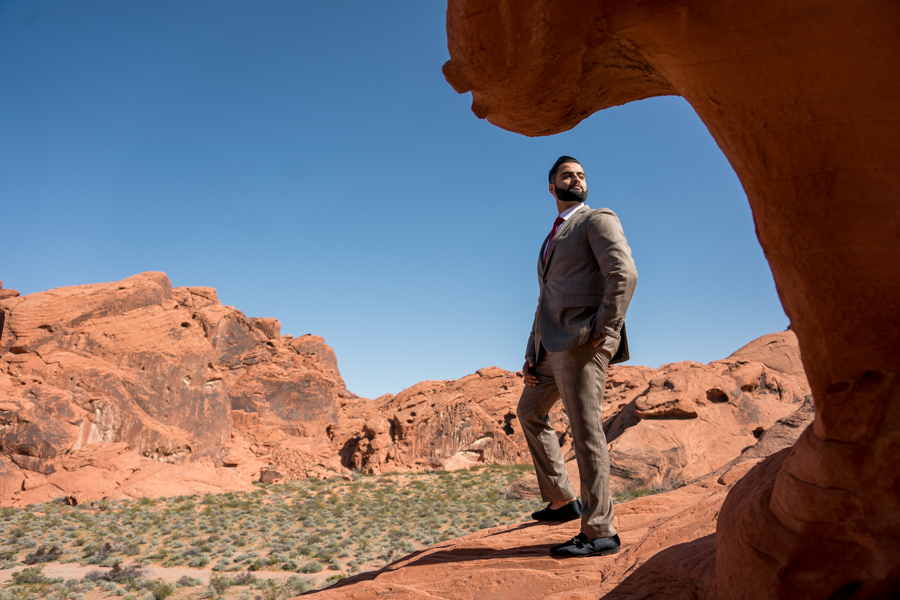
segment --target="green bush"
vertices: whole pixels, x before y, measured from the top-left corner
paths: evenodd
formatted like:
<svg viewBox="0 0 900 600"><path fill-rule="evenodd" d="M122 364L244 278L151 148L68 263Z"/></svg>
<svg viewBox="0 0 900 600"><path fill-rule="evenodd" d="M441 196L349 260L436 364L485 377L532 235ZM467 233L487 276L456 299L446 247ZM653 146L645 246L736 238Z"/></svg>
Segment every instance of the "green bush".
<svg viewBox="0 0 900 600"><path fill-rule="evenodd" d="M209 585L217 594L221 595L230 587L235 583L229 576L212 575L210 579Z"/></svg>
<svg viewBox="0 0 900 600"><path fill-rule="evenodd" d="M236 574L234 578L234 585L238 585L240 586L247 585L251 585L256 579L255 575L254 575L248 571L242 572Z"/></svg>
<svg viewBox="0 0 900 600"><path fill-rule="evenodd" d="M314 560L306 563L300 568L300 573L316 573L322 571L324 567L320 562Z"/></svg>
<svg viewBox="0 0 900 600"><path fill-rule="evenodd" d="M200 568L204 567L209 564L210 560L208 556L204 554L194 557L187 565L194 568Z"/></svg>
<svg viewBox="0 0 900 600"><path fill-rule="evenodd" d="M160 581L156 581L151 590L154 600L164 600L174 593L177 587L173 584Z"/></svg>
<svg viewBox="0 0 900 600"><path fill-rule="evenodd" d="M12 580L15 584L22 585L29 585L50 583L52 581L43 574L43 567L39 566L32 567L29 567L12 574Z"/></svg>

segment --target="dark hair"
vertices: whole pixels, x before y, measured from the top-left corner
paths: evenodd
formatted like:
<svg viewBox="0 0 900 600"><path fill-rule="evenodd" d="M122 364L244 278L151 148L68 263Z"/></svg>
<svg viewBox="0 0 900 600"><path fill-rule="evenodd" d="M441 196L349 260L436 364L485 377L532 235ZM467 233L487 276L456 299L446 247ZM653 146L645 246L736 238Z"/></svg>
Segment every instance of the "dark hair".
<svg viewBox="0 0 900 600"><path fill-rule="evenodd" d="M554 183L555 175L558 169L562 164L569 163L575 163L581 165L580 161L573 157L564 155L559 157L553 165L549 172L549 182Z"/></svg>

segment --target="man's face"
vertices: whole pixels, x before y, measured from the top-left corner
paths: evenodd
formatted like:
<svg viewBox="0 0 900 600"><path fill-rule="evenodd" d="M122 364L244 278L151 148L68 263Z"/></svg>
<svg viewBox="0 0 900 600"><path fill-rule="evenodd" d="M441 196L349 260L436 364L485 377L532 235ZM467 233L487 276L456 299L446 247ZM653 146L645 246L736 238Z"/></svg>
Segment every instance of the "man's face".
<svg viewBox="0 0 900 600"><path fill-rule="evenodd" d="M558 169L555 175L555 182L550 184L550 192L558 199L563 202L583 202L587 199L588 191L585 175L582 167L577 163L563 163Z"/></svg>

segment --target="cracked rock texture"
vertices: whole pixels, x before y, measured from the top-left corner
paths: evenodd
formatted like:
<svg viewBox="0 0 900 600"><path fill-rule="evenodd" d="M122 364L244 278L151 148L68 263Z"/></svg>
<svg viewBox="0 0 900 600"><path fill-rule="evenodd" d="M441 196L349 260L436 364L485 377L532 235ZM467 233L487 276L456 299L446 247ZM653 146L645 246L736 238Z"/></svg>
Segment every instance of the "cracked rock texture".
<svg viewBox="0 0 900 600"><path fill-rule="evenodd" d="M730 161L748 194L760 243L769 262L780 297L798 340L815 402L815 419L788 454L753 469L732 489L719 516L714 540L715 570L708 569L709 557L694 557L697 576L710 578L696 597L672 593L669 597L770 598L883 598L900 596L900 473L895 464L900 441L900 153L900 91L900 4L894 0L747 0L621 0L577 1L449 0L447 18L449 61L444 67L445 77L458 92L471 92L473 113L503 128L528 135L546 135L568 130L597 110L653 96L678 94L692 105ZM676 409L686 415L695 411L689 402L667 407L649 396L640 413Z"/></svg>

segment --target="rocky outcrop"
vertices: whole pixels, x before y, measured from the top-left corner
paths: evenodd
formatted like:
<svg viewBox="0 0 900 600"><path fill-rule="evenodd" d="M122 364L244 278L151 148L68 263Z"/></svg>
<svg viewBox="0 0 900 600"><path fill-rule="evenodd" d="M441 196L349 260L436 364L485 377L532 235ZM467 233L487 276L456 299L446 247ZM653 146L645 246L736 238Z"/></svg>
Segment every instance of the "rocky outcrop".
<svg viewBox="0 0 900 600"><path fill-rule="evenodd" d="M0 454L0 490L5 501L34 502L62 495L88 497L138 494L168 495L186 490L247 489L255 472L272 460L267 443L279 450L290 474L300 477L332 461L328 438L319 434L337 420L337 398L348 396L333 353L320 338L281 336L275 319L249 319L234 308L221 305L213 288L189 287L173 289L163 273L142 273L118 282L62 288L0 300ZM148 486L152 474L163 473L158 490Z"/></svg>
<svg viewBox="0 0 900 600"><path fill-rule="evenodd" d="M689 361L665 365L659 369L619 365L610 368L604 403L604 425L610 445L613 490L669 486L706 475L737 457L778 421L797 411L811 394L803 372L795 336L789 331L763 336L726 359L703 365ZM459 380L422 382L394 396L351 403L343 408L338 435L343 463L347 467L374 473L390 470L437 468L449 469L481 463L506 464L529 462L528 450L514 411L523 386L521 374L490 367ZM574 465L568 422L559 402L550 415L568 459Z"/></svg>
<svg viewBox="0 0 900 600"><path fill-rule="evenodd" d="M692 481L713 471L756 444L758 438L779 420L797 411L810 396L808 384L802 370L795 336L790 332L766 335L736 352L731 357L705 365L689 362L664 365L656 372L638 367L620 368L610 376L611 386L641 390L631 405L626 405L608 427L612 468L611 483L614 489L669 487L682 481ZM643 387L634 384L642 380L647 382Z"/></svg>
<svg viewBox="0 0 900 600"><path fill-rule="evenodd" d="M0 300L8 298L16 297L20 295L18 291L9 289L3 289L2 285L2 281L0 281ZM3 325L0 321L0 330L2 330Z"/></svg>
<svg viewBox="0 0 900 600"><path fill-rule="evenodd" d="M459 468L479 463L512 464L528 460L523 438L517 431L515 409L522 387L521 375L491 366L458 380L422 382L394 396L389 395L366 403L356 402L345 407L339 435L342 460L347 467L372 473L401 469ZM558 409L554 414L562 424L561 413Z"/></svg>
<svg viewBox="0 0 900 600"><path fill-rule="evenodd" d="M703 120L736 171L748 195L760 242L771 267L780 297L799 341L816 406L816 419L781 463L758 467L737 486L723 507L717 530L714 589L720 598L868 598L894 596L900 587L900 519L900 476L893 465L900 433L900 263L896 192L900 187L900 89L888 74L900 71L900 4L889 0L719 2L715 0L613 1L590 2L449 0L447 23L450 59L443 72L458 92L472 91L475 114L509 130L534 136L568 130L596 110L665 93L683 95Z"/></svg>

